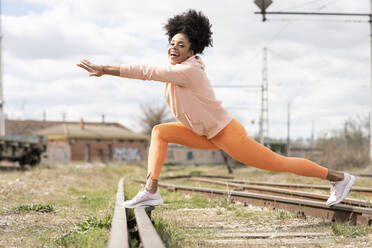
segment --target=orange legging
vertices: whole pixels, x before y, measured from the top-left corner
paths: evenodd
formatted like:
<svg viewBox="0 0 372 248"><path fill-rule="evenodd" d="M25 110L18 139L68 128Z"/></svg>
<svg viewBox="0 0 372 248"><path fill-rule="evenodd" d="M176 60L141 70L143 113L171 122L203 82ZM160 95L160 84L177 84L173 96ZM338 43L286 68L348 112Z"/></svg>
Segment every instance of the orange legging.
<svg viewBox="0 0 372 248"><path fill-rule="evenodd" d="M208 139L204 136L200 136L179 122L166 123L157 125L152 129L151 143L149 151L148 166L148 176L152 179L159 179L162 166L165 161L167 155L168 143L174 143L189 147L200 149L213 150L221 149L238 161L246 165L253 166L262 169L278 172L291 172L299 175L324 179L327 177L328 169L308 160L300 158L285 157L274 152L247 136L246 131L240 123L233 119L227 126L211 139Z"/></svg>

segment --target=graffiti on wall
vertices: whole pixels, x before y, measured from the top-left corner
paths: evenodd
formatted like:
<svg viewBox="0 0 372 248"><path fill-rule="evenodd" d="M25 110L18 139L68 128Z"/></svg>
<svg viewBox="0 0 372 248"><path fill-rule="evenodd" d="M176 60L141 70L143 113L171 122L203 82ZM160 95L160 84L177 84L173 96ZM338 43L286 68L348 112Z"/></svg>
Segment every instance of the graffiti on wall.
<svg viewBox="0 0 372 248"><path fill-rule="evenodd" d="M123 161L127 161L142 160L140 154L139 149L135 148L128 148L118 147L114 149L114 159Z"/></svg>
<svg viewBox="0 0 372 248"><path fill-rule="evenodd" d="M65 145L48 145L47 150L47 161L52 162L56 162L67 163L69 162L71 157L70 150L69 146Z"/></svg>

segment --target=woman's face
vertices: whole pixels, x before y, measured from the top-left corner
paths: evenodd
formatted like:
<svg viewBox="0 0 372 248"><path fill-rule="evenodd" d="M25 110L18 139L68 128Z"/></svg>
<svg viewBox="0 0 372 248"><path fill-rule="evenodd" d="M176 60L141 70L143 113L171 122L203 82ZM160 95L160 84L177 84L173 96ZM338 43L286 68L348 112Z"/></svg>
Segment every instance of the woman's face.
<svg viewBox="0 0 372 248"><path fill-rule="evenodd" d="M170 61L171 64L173 65L184 62L186 60L190 57L194 55L193 51L190 49L191 45L186 35L182 34L183 33L179 33L175 35L174 35L169 45L168 52L168 57Z"/></svg>

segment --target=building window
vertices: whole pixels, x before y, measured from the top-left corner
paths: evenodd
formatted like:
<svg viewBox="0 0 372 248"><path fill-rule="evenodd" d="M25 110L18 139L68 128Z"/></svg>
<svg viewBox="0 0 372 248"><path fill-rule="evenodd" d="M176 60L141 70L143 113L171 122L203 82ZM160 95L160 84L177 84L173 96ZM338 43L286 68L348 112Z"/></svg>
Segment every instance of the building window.
<svg viewBox="0 0 372 248"><path fill-rule="evenodd" d="M192 151L188 151L187 154L187 160L193 160L193 152Z"/></svg>

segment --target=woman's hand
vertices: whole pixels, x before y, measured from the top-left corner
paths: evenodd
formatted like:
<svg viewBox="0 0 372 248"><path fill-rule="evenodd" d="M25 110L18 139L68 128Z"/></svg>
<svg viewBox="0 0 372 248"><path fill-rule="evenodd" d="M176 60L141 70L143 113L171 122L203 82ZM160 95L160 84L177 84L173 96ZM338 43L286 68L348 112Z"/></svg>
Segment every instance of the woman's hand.
<svg viewBox="0 0 372 248"><path fill-rule="evenodd" d="M84 69L89 72L89 76L94 76L99 77L105 74L104 67L101 65L97 65L92 63L85 59L80 61L82 62L81 63L76 65Z"/></svg>

